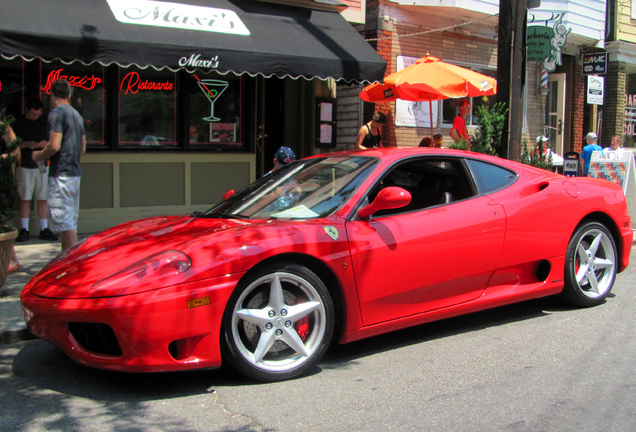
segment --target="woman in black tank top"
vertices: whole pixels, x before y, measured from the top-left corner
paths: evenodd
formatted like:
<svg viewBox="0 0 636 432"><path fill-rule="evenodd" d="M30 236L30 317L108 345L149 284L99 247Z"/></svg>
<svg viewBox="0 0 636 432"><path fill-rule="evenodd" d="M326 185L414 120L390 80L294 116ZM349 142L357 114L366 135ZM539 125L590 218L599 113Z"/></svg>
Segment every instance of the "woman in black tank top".
<svg viewBox="0 0 636 432"><path fill-rule="evenodd" d="M381 133L380 129L387 119L385 114L378 112L373 114L372 120L362 126L358 133L355 145L356 149L364 149L381 147Z"/></svg>

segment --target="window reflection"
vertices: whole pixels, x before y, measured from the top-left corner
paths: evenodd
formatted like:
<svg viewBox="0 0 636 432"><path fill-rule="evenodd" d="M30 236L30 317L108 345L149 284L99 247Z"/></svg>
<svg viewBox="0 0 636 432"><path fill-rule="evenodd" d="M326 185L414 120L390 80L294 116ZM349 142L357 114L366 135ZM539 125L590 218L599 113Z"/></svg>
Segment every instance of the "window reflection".
<svg viewBox="0 0 636 432"><path fill-rule="evenodd" d="M2 68L2 74L0 77L0 110L5 110L5 114L12 116L16 119L23 113L22 104L22 76L23 72L21 63L15 62L10 62L0 58L0 68Z"/></svg>
<svg viewBox="0 0 636 432"><path fill-rule="evenodd" d="M86 66L80 65L68 65L58 62L53 62L42 68L41 91L43 106L43 115L46 119L50 110L50 85L57 79L66 79L71 85L71 105L84 117L87 146L105 146L104 131L105 127L104 102L104 68L99 65Z"/></svg>
<svg viewBox="0 0 636 432"><path fill-rule="evenodd" d="M120 81L119 92L119 146L128 146L157 147L164 146L176 146L175 119L176 87L176 73L168 71L141 70L133 68L119 70Z"/></svg>
<svg viewBox="0 0 636 432"><path fill-rule="evenodd" d="M189 109L190 113L189 126L189 141L191 147L213 146L218 147L242 147L240 133L240 102L241 93L240 78L231 76L223 76L211 73L196 72L187 76L189 95Z"/></svg>

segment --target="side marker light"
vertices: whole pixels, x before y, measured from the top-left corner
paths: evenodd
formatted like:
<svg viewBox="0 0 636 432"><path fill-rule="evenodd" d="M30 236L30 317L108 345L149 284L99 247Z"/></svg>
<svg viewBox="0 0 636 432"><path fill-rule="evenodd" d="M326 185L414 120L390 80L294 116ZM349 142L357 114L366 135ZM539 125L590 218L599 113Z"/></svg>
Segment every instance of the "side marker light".
<svg viewBox="0 0 636 432"><path fill-rule="evenodd" d="M208 296L205 297L196 299L188 300L187 303L188 308L193 308L208 305L210 304L210 300Z"/></svg>

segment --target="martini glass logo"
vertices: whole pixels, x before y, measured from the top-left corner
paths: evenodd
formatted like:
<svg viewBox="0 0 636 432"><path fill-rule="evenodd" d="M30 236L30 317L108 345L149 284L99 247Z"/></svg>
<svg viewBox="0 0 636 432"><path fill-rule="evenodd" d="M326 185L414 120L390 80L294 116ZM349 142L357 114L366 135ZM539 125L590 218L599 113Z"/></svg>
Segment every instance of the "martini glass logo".
<svg viewBox="0 0 636 432"><path fill-rule="evenodd" d="M229 83L225 81L213 79L199 79L195 74L195 78L198 80L197 83L201 90L206 97L210 103L210 113L209 117L203 117L202 119L209 122L216 122L222 120L214 116L214 106L218 99L228 87Z"/></svg>

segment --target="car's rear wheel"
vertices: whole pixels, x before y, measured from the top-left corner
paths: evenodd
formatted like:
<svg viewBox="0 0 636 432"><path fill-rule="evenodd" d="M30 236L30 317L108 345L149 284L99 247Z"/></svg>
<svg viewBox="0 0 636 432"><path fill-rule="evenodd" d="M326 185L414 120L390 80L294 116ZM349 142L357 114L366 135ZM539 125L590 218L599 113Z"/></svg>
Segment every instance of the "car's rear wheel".
<svg viewBox="0 0 636 432"><path fill-rule="evenodd" d="M334 330L334 310L332 300L326 287L317 275L307 268L291 264L281 264L267 267L250 276L239 284L228 303L224 317L224 331L225 353L232 365L241 372L256 379L266 381L278 381L294 378L306 372L320 360L329 345Z"/></svg>
<svg viewBox="0 0 636 432"><path fill-rule="evenodd" d="M579 227L571 239L566 254L565 284L562 296L569 302L576 305L585 307L600 304L611 291L616 275L616 247L614 239L605 226L596 222L588 222Z"/></svg>

